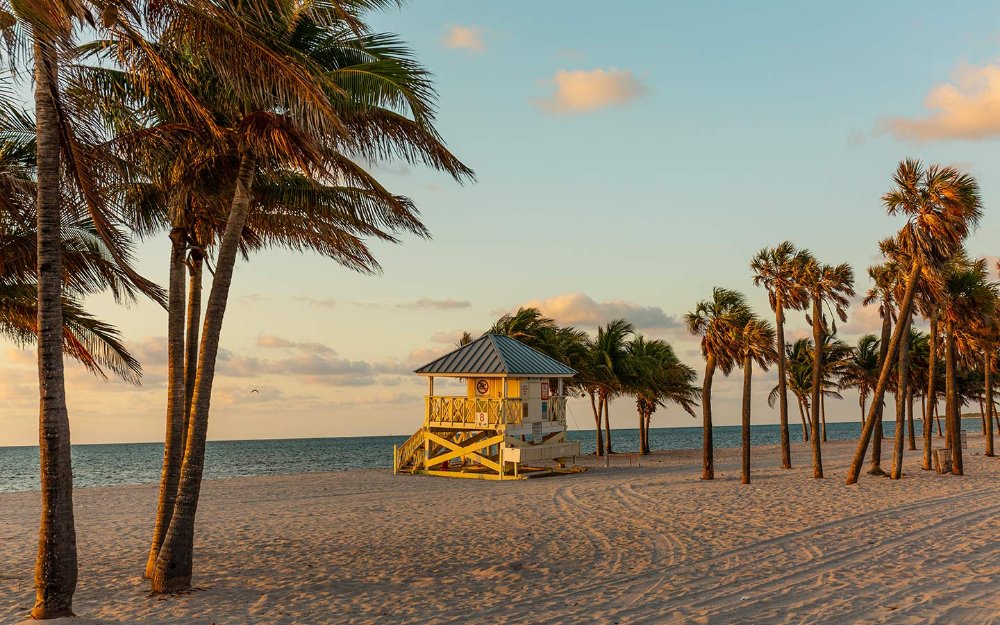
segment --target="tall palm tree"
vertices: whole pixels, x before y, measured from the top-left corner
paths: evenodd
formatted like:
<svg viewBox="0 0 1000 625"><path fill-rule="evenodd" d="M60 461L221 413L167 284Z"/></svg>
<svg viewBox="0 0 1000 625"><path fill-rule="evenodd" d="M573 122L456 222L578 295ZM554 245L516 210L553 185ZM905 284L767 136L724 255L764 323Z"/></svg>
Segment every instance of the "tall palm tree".
<svg viewBox="0 0 1000 625"><path fill-rule="evenodd" d="M810 257L806 250L797 250L791 242L786 241L773 248L762 249L752 260L750 265L755 286L762 286L767 290L771 308L775 315L776 339L776 349L778 356L778 365L779 409L782 467L787 469L791 468L790 439L789 441L784 326L786 309L795 310L804 310L808 303L808 294L802 284L802 269Z"/></svg>
<svg viewBox="0 0 1000 625"><path fill-rule="evenodd" d="M737 343L741 367L744 373L742 403L742 484L750 484L750 431L752 370L755 362L764 371L778 358L774 340L775 330L769 323L758 318L754 315L741 327L734 328L737 334L734 338Z"/></svg>
<svg viewBox="0 0 1000 625"><path fill-rule="evenodd" d="M849 360L843 371L841 382L842 386L857 388L859 395L859 404L862 423L865 417L867 402L879 375L879 357L880 341L874 334L866 334L859 339L857 346L852 349Z"/></svg>
<svg viewBox="0 0 1000 625"><path fill-rule="evenodd" d="M803 281L812 301L811 321L813 326L814 353L813 362L820 364L813 369L811 422L813 435L812 444L813 478L823 478L821 441L818 435L820 424L820 407L822 388L823 351L824 337L824 305L830 306L835 314L844 322L847 318L846 311L850 301L850 297L854 297L853 280L853 271L847 263L835 266L820 263L814 259L810 259L803 270Z"/></svg>
<svg viewBox="0 0 1000 625"><path fill-rule="evenodd" d="M752 316L744 295L740 292L715 286L711 299L698 302L694 310L685 314L685 323L690 333L701 337L701 351L706 363L701 397L703 416L703 468L702 479L709 480L714 479L714 457L711 403L712 381L717 368L727 377L732 370L739 356L738 345L734 338L738 335L737 329L745 326Z"/></svg>
<svg viewBox="0 0 1000 625"><path fill-rule="evenodd" d="M978 185L974 178L953 167L931 166L925 169L919 161L907 160L900 164L894 176L895 187L883 196L883 202L889 215L903 214L908 220L896 238L911 260L905 285L906 289L899 306L899 316L905 318L910 314L918 283L924 280L932 282L941 280L936 274L939 267L959 249L970 231L978 222L981 216L982 204ZM870 411L846 478L846 484L856 484L874 428L873 410ZM881 404L889 381L890 364L896 357L903 332L898 324L890 340L888 351L874 394L873 406Z"/></svg>
<svg viewBox="0 0 1000 625"><path fill-rule="evenodd" d="M901 341L899 345L896 369L897 373L895 409L896 413L894 435L893 462L890 472L890 479L896 480L901 479L904 450L904 440L909 371L909 357L910 353L909 342L912 333L910 326L912 319L912 311L908 316L898 319L897 323L904 328Z"/></svg>
<svg viewBox="0 0 1000 625"><path fill-rule="evenodd" d="M226 219L216 254L216 270L206 306L179 487L170 523L158 553L151 583L154 592L182 591L190 586L195 513L200 490L209 409L220 333L242 232L249 219L256 185L281 168L301 171L314 180L345 178L378 185L348 158L370 161L398 158L444 170L460 180L471 177L471 172L446 150L433 128L433 90L425 72L392 36L370 35L360 18L363 9L374 2L319 3L304 8L290 1L276 3L257 0L250 2L219 2L213 21L193 21L183 12L176 13L159 34L160 42L184 43L194 31L204 38L212 30L224 42L229 33L248 34L254 39L252 54L287 60L283 67L294 70L286 76L266 61L258 67L269 67L268 74L234 72L220 76L227 82L218 90L211 84L198 86L202 97L216 113L224 140L220 154L235 172ZM397 206L398 213L381 213L393 227L422 234L425 230L409 207ZM393 72L392 80L378 80L357 65ZM347 212L345 217L363 223L379 214ZM232 59L233 50L215 46L210 52ZM241 50L238 65L253 68ZM286 94L272 85L289 88Z"/></svg>

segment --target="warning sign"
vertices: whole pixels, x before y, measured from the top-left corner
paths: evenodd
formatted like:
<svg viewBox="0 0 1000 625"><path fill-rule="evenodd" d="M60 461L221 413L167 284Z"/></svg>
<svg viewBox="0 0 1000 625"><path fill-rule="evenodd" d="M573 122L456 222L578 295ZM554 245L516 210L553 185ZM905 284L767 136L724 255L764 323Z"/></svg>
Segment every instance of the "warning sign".
<svg viewBox="0 0 1000 625"><path fill-rule="evenodd" d="M549 382L541 382L541 400L548 400L550 397Z"/></svg>
<svg viewBox="0 0 1000 625"><path fill-rule="evenodd" d="M477 395L485 396L489 394L490 390L490 385L488 380L484 379L479 379L476 383L476 389Z"/></svg>

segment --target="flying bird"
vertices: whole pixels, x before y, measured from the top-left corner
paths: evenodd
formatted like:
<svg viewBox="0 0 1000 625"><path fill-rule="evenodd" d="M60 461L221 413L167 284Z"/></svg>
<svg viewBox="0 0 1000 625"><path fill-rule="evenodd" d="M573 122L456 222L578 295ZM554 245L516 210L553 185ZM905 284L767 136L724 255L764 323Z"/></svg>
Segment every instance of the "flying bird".
<svg viewBox="0 0 1000 625"><path fill-rule="evenodd" d="M251 392L251 394L258 393L259 395L259 393L258 389L252 389Z"/></svg>

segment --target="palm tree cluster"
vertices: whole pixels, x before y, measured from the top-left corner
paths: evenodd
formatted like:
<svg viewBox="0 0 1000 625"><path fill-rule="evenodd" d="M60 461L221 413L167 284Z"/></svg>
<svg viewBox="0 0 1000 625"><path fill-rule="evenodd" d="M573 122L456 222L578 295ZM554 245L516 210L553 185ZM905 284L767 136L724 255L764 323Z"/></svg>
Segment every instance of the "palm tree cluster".
<svg viewBox="0 0 1000 625"><path fill-rule="evenodd" d="M436 95L428 72L395 35L371 31L366 21L372 11L398 5L395 0L164 0L36 0L0 3L0 23L7 66L34 85L32 110L23 110L11 93L0 94L0 332L18 342L37 341L40 385L40 444L42 479L42 513L33 617L43 619L71 615L77 572L68 417L64 388L63 353L103 376L106 370L136 383L142 370L125 349L116 330L85 313L79 298L105 290L125 301L146 295L167 308L168 378L165 450L158 508L146 572L154 593L183 591L191 587L194 534L219 341L237 260L267 247L317 252L352 270L375 274L380 268L368 245L372 241L397 242L402 234L428 235L411 199L390 192L371 172L373 163L400 161L441 170L461 182L472 178L472 171L448 151L435 128ZM165 292L132 269L134 241L163 234L170 238L169 283ZM213 272L207 300L202 304L202 270Z"/></svg>
<svg viewBox="0 0 1000 625"><path fill-rule="evenodd" d="M660 339L650 339L637 332L631 323L623 319L615 319L598 328L594 337L576 328L560 326L552 319L545 317L537 308L527 307L503 316L489 329L489 333L510 336L573 368L578 372L567 384L568 392L589 397L595 423L595 450L598 457L613 453L609 401L616 398L629 397L634 398L638 417L641 454L650 454L649 431L653 414L660 408L675 403L693 416L697 398L696 372L680 360L669 343ZM464 344L473 339L471 333L465 332L459 344Z"/></svg>

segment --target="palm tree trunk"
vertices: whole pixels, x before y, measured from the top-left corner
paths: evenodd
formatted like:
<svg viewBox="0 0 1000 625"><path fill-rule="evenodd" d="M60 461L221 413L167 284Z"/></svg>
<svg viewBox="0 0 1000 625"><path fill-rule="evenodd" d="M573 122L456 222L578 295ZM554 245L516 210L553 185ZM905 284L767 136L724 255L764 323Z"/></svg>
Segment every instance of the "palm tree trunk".
<svg viewBox="0 0 1000 625"><path fill-rule="evenodd" d="M603 403L603 414L605 429L606 452L609 457L613 454L609 411L609 399L607 395L603 395L602 403Z"/></svg>
<svg viewBox="0 0 1000 625"><path fill-rule="evenodd" d="M646 414L645 435L643 453L645 455L651 454L651 448L649 440L649 435L651 423L651 419L652 413L650 412Z"/></svg>
<svg viewBox="0 0 1000 625"><path fill-rule="evenodd" d="M780 292L777 292L775 301L776 327L776 346L778 357L778 370L780 434L781 442L781 466L785 469L792 469L788 418L788 405L786 371L786 355L785 348L783 302Z"/></svg>
<svg viewBox="0 0 1000 625"><path fill-rule="evenodd" d="M715 356L709 356L706 361L705 377L703 382L702 395L703 419L703 480L714 480L714 455L711 401L712 383L716 366Z"/></svg>
<svg viewBox="0 0 1000 625"><path fill-rule="evenodd" d="M645 416L642 409L640 407L637 411L639 422L639 436L638 445L640 454L644 454L645 430Z"/></svg>
<svg viewBox="0 0 1000 625"><path fill-rule="evenodd" d="M936 358L938 334L938 321L936 312L932 312L930 316L929 341L929 354L928 383L923 418L923 435L924 443L922 469L931 471L932 465L932 445L933 413L936 407L937 399L935 390Z"/></svg>
<svg viewBox="0 0 1000 625"><path fill-rule="evenodd" d="M184 366L185 370L185 404L184 427L182 433L184 443L182 449L186 447L186 435L189 427L197 370L199 339L199 332L201 321L201 315L202 283L204 258L201 250L195 249L190 253L189 275L190 281L188 295L187 313L186 350Z"/></svg>
<svg viewBox="0 0 1000 625"><path fill-rule="evenodd" d="M884 437L883 418L885 405L884 400L879 402L876 412L876 422L874 426L874 438L877 443L873 446L870 466L868 474L878 476L886 475L881 466L881 460L882 442ZM885 368L888 357L889 344L892 332L892 317L887 304L883 304L883 315L880 345L880 371Z"/></svg>
<svg viewBox="0 0 1000 625"><path fill-rule="evenodd" d="M893 458L893 463L890 473L890 478L896 480L902 478L902 467L904 452L904 441L906 422L906 402L908 367L909 339L909 327L911 319L911 315L900 315L897 323L902 333L898 351L897 378Z"/></svg>
<svg viewBox="0 0 1000 625"><path fill-rule="evenodd" d="M72 603L78 576L76 539L73 505L73 476L71 464L70 429L66 403L63 361L62 266L60 168L60 121L55 99L58 86L58 54L53 45L36 34L34 48L37 190L37 346L39 385L39 440L41 495L41 515L35 575L36 601L30 615L37 620L72 616Z"/></svg>
<svg viewBox="0 0 1000 625"><path fill-rule="evenodd" d="M744 357L744 372L742 406L742 484L750 484L750 430L751 408L752 358L748 355Z"/></svg>
<svg viewBox="0 0 1000 625"><path fill-rule="evenodd" d="M241 235L248 216L251 196L250 192L255 166L254 158L245 155L241 161L234 195L223 238L219 249L216 269L206 309L193 401L193 406L181 474L180 485L172 519L155 565L151 586L153 593L175 592L190 589L193 561L194 525L203 472L210 402L223 319L226 307Z"/></svg>
<svg viewBox="0 0 1000 625"><path fill-rule="evenodd" d="M940 413L939 408L935 402L934 411L935 418L937 425L937 431L939 437L945 436L944 431L942 427Z"/></svg>
<svg viewBox="0 0 1000 625"><path fill-rule="evenodd" d="M961 409L957 393L956 370L956 352L954 323L950 318L946 324L946 369L947 385L950 402L946 415L946 426L948 430L952 459L952 474L957 475L964 475L961 440Z"/></svg>
<svg viewBox="0 0 1000 625"><path fill-rule="evenodd" d="M909 382L907 388L906 401L907 399L907 425L908 449L912 451L916 450L914 414L914 407L915 397Z"/></svg>
<svg viewBox="0 0 1000 625"><path fill-rule="evenodd" d="M813 478L818 479L823 478L822 456L820 436L818 435L820 428L820 403L822 372L823 366L822 331L823 333L821 304L819 298L814 296L812 305L814 346L811 395L812 393L811 422Z"/></svg>
<svg viewBox="0 0 1000 625"><path fill-rule="evenodd" d="M994 456L994 446L993 417L992 413L993 409L992 368L992 355L991 350L987 349L984 355L984 390L986 397L986 409L987 411L984 430L986 438L985 445L985 456L990 457Z"/></svg>
<svg viewBox="0 0 1000 625"><path fill-rule="evenodd" d="M588 392L593 413L595 420L596 444L595 449L595 454L598 458L604 455L604 449L602 429L601 412L595 398L596 392L592 390Z"/></svg>
<svg viewBox="0 0 1000 625"><path fill-rule="evenodd" d="M827 431L825 415L825 396L821 395L820 399L821 405L821 420L822 442L827 442Z"/></svg>
<svg viewBox="0 0 1000 625"><path fill-rule="evenodd" d="M186 244L184 228L174 227L170 233L171 245L169 267L167 349L168 361L166 422L165 441L157 510L154 523L154 529L144 574L146 578L151 578L157 557L172 516L178 487L183 453L186 392L184 374L185 341L184 332L185 300L185 262Z"/></svg>
<svg viewBox="0 0 1000 625"><path fill-rule="evenodd" d="M848 485L856 483L869 445L875 428L874 411L882 405L892 368L891 364L898 353L899 345L902 337L901 324L897 324L892 334L886 357L883 361L877 385L873 395L873 402L849 470L846 482ZM917 284L919 277L920 266L918 261L914 261L907 279L907 286L903 301L899 311L899 318L907 318L910 314ZM873 464L874 466L875 449L881 449L881 438L873 450ZM883 319L883 336L886 327Z"/></svg>
<svg viewBox="0 0 1000 625"><path fill-rule="evenodd" d="M807 443L810 439L809 434L809 428L806 416L807 409L808 409L806 402L803 398L798 398L798 404L800 416L802 423L802 431L803 441Z"/></svg>
<svg viewBox="0 0 1000 625"><path fill-rule="evenodd" d="M863 426L865 418L866 407L867 399L864 394L859 394L859 402L861 413L860 418L862 427Z"/></svg>

